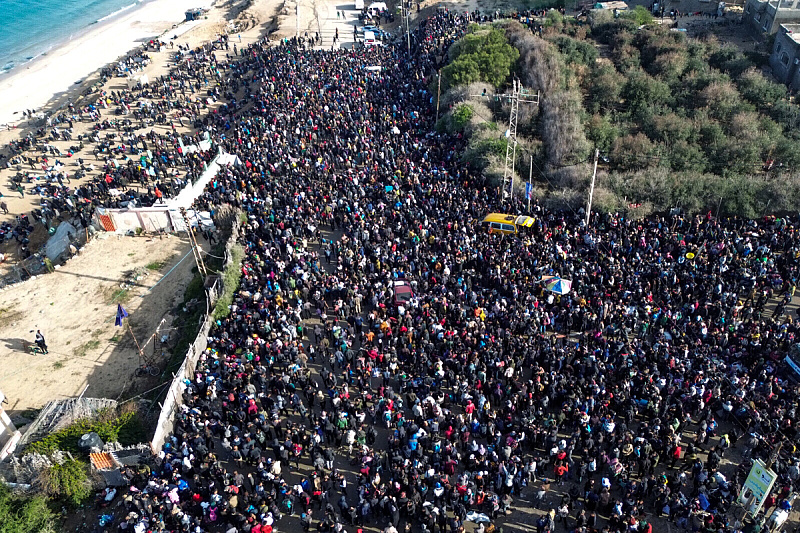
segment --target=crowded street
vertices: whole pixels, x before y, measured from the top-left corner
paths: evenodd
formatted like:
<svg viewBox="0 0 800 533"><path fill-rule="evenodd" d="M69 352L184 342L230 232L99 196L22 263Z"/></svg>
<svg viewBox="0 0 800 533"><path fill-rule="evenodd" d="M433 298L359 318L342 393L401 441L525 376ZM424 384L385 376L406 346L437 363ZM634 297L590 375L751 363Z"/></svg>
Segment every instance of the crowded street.
<svg viewBox="0 0 800 533"><path fill-rule="evenodd" d="M174 429L153 470L131 473L131 486L122 492L119 530L268 533L272 531L460 533L464 531L684 531L730 532L759 527L790 509L800 477L795 424L800 374L785 360L798 341L793 299L798 274L800 216L748 220L675 212L633 221L615 213L595 213L587 226L582 212L553 212L522 199L506 200L492 183L460 161L465 139L434 131L436 98L430 84L443 56L476 16L440 10L414 32L409 56L406 44L315 50L305 38L259 42L227 56L199 53L193 65L210 74L209 93L222 102L209 115L188 117L221 151L236 155L243 164L224 168L194 204L213 213L229 205L247 214L238 238L246 250L240 285L228 316L214 325ZM734 504L753 459L769 463L780 477L755 524L740 525L743 509ZM480 221L495 212L533 216L532 226L509 234L487 231ZM570 290L553 291L546 282L555 278L571 281ZM189 167L201 169L206 153L197 155ZM203 78L185 73L186 84ZM157 145L157 138L131 141Z"/></svg>

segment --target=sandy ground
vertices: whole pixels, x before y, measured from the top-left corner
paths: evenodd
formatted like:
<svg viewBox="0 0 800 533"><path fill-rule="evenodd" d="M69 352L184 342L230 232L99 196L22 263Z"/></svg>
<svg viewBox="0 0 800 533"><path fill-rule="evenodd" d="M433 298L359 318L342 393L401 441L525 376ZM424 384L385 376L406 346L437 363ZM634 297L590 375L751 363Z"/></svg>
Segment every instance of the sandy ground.
<svg viewBox="0 0 800 533"><path fill-rule="evenodd" d="M176 35L175 42L195 47L226 33L234 35L231 40L239 46L250 44L272 28L275 17L281 4L273 0L256 0L245 10L239 9L247 0L240 0L225 3L223 7L210 10L206 18L197 24L184 25L164 35L166 40ZM18 172L16 167L0 169L0 193L9 209L9 214L0 213L0 222L13 220L16 215L29 214L41 205L41 196L26 193L24 197L11 187L10 178ZM142 72L152 80L167 74L173 65L172 58L174 51L168 49L160 52L149 52L152 61ZM87 144L84 149L71 158L65 156L56 158L66 165L66 172L71 175L79 169L78 159L82 158L86 165L94 165L97 169L102 168L104 154L96 158L92 153L93 144ZM95 122L75 122L75 132L71 141L55 141L51 143L59 148L65 154L70 147L78 144L77 137L90 131ZM15 241L0 245L0 253L6 254L6 262L0 265L0 275L17 260L18 245ZM34 129L22 122L17 129L0 132L0 147L14 139L23 136ZM32 220L37 230L32 236L30 249L36 251L47 239L46 228ZM106 92L126 90L127 84L125 78L113 78L102 87ZM144 134L153 129L164 134L170 125L157 125L138 130L136 134ZM61 98L57 97L47 106L54 109L60 105ZM114 119L130 118L116 116L106 111L103 118ZM0 83L0 100L7 92L4 84ZM81 181L71 180L70 187L77 187ZM86 175L85 181L90 180L97 172ZM126 156L116 156L121 164ZM20 170L32 171L27 165ZM95 68L103 66L102 60ZM38 155L35 151L26 155ZM6 109L5 103L0 109ZM26 185L27 191L32 185Z"/></svg>
<svg viewBox="0 0 800 533"><path fill-rule="evenodd" d="M21 112L26 109L38 109L48 102L53 94L71 89L73 85L95 71L100 66L110 62L137 46L142 40L156 37L184 19L186 9L194 7L210 8L211 0L161 0L147 3L141 7L99 24L97 28L40 58L12 71L0 84L0 97L4 102L0 110L0 124L13 123L21 118Z"/></svg>
<svg viewBox="0 0 800 533"><path fill-rule="evenodd" d="M163 370L165 357L153 341L146 343L164 318L161 332L169 335L167 347L177 339L178 332L170 328L173 310L182 303L186 287L192 277L193 260L186 236L169 236L162 238L130 237L102 234L55 272L0 290L0 386L8 398L7 410L13 415L41 407L49 400L79 396L85 390L86 396L115 398L152 387L155 378L134 376L142 361L130 332L113 326L117 303L121 303L130 314L129 321L145 355L159 360ZM235 42L245 45L256 40L269 29L280 4L274 0L257 0L245 11L238 9L243 3L234 0L208 13L208 18L179 35L177 42L194 47L213 39L223 32L236 32ZM10 210L9 215L0 215L0 220L7 220L20 213L28 213L40 203L40 198L27 194L21 199L18 193L11 194L7 187L9 177L15 170L3 169L0 173L0 189ZM170 66L170 51L149 53L154 61L143 71L152 78L168 73ZM33 355L27 350L39 328L46 338L50 353ZM0 145L28 131L23 127L13 131L0 133ZM109 81L103 88L108 91L124 89L126 80L118 78ZM76 135L90 129L93 123L76 123ZM135 269L146 276L131 283L128 274ZM87 149L81 155L87 163L99 163ZM71 172L77 168L77 161L63 158ZM74 141L56 142L65 151ZM169 126L155 126L157 132ZM102 61L93 68L101 68ZM5 94L0 87L0 98Z"/></svg>
<svg viewBox="0 0 800 533"><path fill-rule="evenodd" d="M10 403L5 407L12 413L39 408L51 400L78 396L86 389L86 396L117 398L124 392L130 393L146 385L149 378L133 376L142 362L128 328L115 327L114 321L118 302L129 314L128 320L146 357L158 361L162 370L166 362L159 345L149 339L163 318L162 334L169 335L168 345L177 338L177 332L171 329L172 311L183 302L183 295L194 265L187 236L143 237L120 237L104 233L56 271L13 286L0 293L0 383ZM29 349L37 329L42 331L50 351L46 354L30 354ZM129 274L136 270L141 277L134 279Z"/></svg>

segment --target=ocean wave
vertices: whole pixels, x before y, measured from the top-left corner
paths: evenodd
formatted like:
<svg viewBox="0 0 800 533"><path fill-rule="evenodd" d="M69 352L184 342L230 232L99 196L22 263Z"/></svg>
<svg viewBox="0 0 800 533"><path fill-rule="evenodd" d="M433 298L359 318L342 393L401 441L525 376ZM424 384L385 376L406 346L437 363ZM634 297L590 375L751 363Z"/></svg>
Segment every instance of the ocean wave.
<svg viewBox="0 0 800 533"><path fill-rule="evenodd" d="M94 23L99 23L109 19L116 16L121 13L136 6L138 4L135 2L123 7L116 11L110 14L95 21Z"/></svg>

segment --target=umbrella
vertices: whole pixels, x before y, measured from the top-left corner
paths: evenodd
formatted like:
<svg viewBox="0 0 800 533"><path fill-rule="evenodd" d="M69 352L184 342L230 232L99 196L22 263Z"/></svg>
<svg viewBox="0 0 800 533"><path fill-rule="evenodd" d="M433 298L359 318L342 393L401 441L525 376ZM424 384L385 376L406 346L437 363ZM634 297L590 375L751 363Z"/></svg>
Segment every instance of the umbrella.
<svg viewBox="0 0 800 533"><path fill-rule="evenodd" d="M566 294L570 292L571 288L571 281L555 277L546 281L545 286L547 290L557 294Z"/></svg>

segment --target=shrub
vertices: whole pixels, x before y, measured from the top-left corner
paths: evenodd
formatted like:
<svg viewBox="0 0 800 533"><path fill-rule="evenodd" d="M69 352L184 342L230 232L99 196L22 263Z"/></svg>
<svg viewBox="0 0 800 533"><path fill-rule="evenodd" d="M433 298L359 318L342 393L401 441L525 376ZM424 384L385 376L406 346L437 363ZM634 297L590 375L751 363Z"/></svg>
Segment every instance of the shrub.
<svg viewBox="0 0 800 533"><path fill-rule="evenodd" d="M472 118L474 113L474 110L472 106L468 104L461 104L452 112L452 124L455 130L462 131Z"/></svg>
<svg viewBox="0 0 800 533"><path fill-rule="evenodd" d="M594 114L586 124L586 137L593 143L594 147L605 153L611 150L616 139L619 135L618 128L612 124L608 117L597 114Z"/></svg>
<svg viewBox="0 0 800 533"><path fill-rule="evenodd" d="M141 420L136 412L130 411L117 416L115 412L110 410L100 411L95 419L83 419L28 445L25 449L25 453L39 453L45 455L49 455L57 450L66 451L77 454L81 452L77 445L81 436L90 432L96 432L104 442L119 442L126 446L142 442L145 436Z"/></svg>
<svg viewBox="0 0 800 533"><path fill-rule="evenodd" d="M213 317L216 321L226 317L230 314L230 306L232 305L234 295L239 286L239 284L242 274L242 269L241 265L245 254L244 249L241 244L235 243L231 249L231 260L226 266L223 273L223 288L213 312Z"/></svg>
<svg viewBox="0 0 800 533"><path fill-rule="evenodd" d="M632 10L627 10L619 13L619 17L622 19L627 19L633 21L638 26L654 24L654 17L645 7L638 5Z"/></svg>
<svg viewBox="0 0 800 533"><path fill-rule="evenodd" d="M628 78L622 90L622 94L630 109L634 111L646 107L667 105L669 101L671 92L669 86L664 83L653 78L648 74L642 70L637 70L628 73Z"/></svg>
<svg viewBox="0 0 800 533"><path fill-rule="evenodd" d="M614 143L611 158L613 163L619 168L623 170L628 170L641 169L653 166L657 162L653 158L655 155L655 147L646 135L640 133L633 135L628 135L618 138Z"/></svg>
<svg viewBox="0 0 800 533"><path fill-rule="evenodd" d="M567 64L580 64L590 66L594 64L599 54L596 47L591 43L574 39L564 36L559 36L554 39L554 42L565 59Z"/></svg>
<svg viewBox="0 0 800 533"><path fill-rule="evenodd" d="M4 483L0 483L0 533L52 533L56 530L55 523L55 516L48 506L47 499L41 495L30 497L22 497L14 495Z"/></svg>
<svg viewBox="0 0 800 533"><path fill-rule="evenodd" d="M591 76L592 82L589 92L591 105L593 112L602 112L606 113L612 111L617 104L619 104L623 87L625 83L625 79L616 69L612 64L605 64L596 68Z"/></svg>
<svg viewBox="0 0 800 533"><path fill-rule="evenodd" d="M63 500L75 508L79 507L91 498L92 494L91 483L88 476L88 466L85 462L69 459L60 464L55 464L42 472L39 480L45 493L51 497Z"/></svg>

